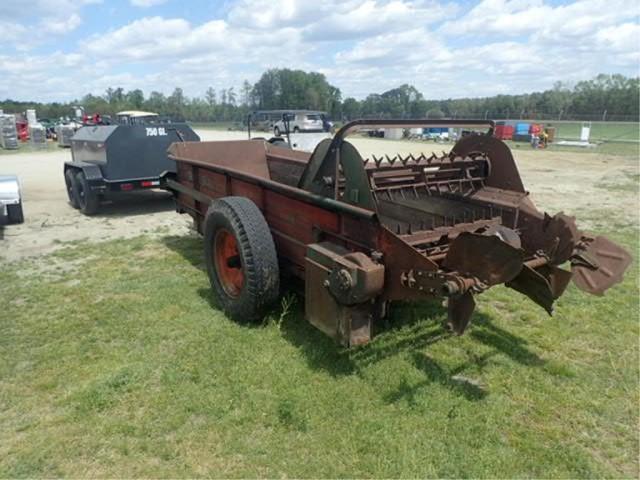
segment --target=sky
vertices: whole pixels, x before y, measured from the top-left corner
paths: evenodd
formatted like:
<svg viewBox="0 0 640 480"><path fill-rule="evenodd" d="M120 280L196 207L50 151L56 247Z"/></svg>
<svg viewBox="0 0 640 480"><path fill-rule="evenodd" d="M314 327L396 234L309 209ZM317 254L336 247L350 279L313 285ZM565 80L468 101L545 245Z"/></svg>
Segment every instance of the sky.
<svg viewBox="0 0 640 480"><path fill-rule="evenodd" d="M203 96L206 89L239 88L245 79L253 83L269 68L291 68L322 72L347 97L363 98L370 93L379 93L406 83L416 86L428 99L472 97L542 91L560 80L570 85L602 73L619 73L629 76L640 75L640 0L460 0L227 0L0 0L0 99L47 101L67 101L80 98L86 93L103 94L108 87L141 88L147 95L154 90L168 94L178 86L189 96Z"/></svg>

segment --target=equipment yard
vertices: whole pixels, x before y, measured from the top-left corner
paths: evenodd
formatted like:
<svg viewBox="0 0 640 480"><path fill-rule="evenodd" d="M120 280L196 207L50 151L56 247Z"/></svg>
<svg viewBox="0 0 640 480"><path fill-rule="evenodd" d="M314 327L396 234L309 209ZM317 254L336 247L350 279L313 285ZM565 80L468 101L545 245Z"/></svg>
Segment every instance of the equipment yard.
<svg viewBox="0 0 640 480"><path fill-rule="evenodd" d="M157 191L138 192L133 203L105 205L96 216L87 217L69 206L61 171L70 151L32 152L0 156L0 170L16 173L22 181L25 223L0 228L0 296L4 313L0 325L0 477L561 477L637 477L639 472L638 420L639 331L638 320L638 156L530 149L525 146L512 150L524 184L539 209L576 216L582 229L608 236L632 253L634 259L623 281L602 297L586 296L571 283L552 316L513 290L498 286L478 296L475 317L463 338L441 329L447 310L436 303L394 305L387 325L369 345L344 350L304 320L304 300L295 283L283 281L284 293L279 304L259 326L234 322L219 311L212 297L202 251L203 239L194 232L190 216L176 214L170 194ZM354 137L350 139L363 156L440 152L452 145ZM197 129L202 140L246 139L245 133Z"/></svg>
<svg viewBox="0 0 640 480"><path fill-rule="evenodd" d="M176 215L170 195L164 192L152 191L131 194L128 198L116 199L116 205L107 205L100 216L86 217L69 206L63 180L59 176L64 162L70 160L70 150L56 149L48 152L32 152L0 156L0 167L4 171L16 173L22 179L25 201L25 223L1 230L0 257L9 260L52 252L69 242L81 240L98 241L119 238L129 238L143 234L157 236L188 233L191 224L188 218ZM525 145L513 150L524 184L530 187L534 201L542 208L551 211L562 211L577 216L585 229L599 229L605 220L613 225L623 225L638 221L637 205L638 163L635 155L605 155L588 152L535 151ZM355 137L352 141L363 155L405 154L450 148L451 144L420 143ZM218 140L246 140L246 132L198 129L198 133L203 141ZM12 237L17 240L7 244Z"/></svg>

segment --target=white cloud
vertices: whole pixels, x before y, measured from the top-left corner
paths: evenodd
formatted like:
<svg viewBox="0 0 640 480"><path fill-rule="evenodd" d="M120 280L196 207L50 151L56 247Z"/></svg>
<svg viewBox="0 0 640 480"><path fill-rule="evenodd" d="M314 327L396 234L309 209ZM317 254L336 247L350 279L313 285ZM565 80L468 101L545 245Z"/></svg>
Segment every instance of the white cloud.
<svg viewBox="0 0 640 480"><path fill-rule="evenodd" d="M637 11L622 0L569 0L565 5L553 0L482 0L468 8L443 0L231 0L223 9L194 23L180 17L166 18L160 6L147 16L129 6L134 19L126 24L110 24L105 10L105 27L62 52L55 39L82 30L82 5L94 0L26 0L27 8L46 13L30 17L18 12L14 2L0 2L0 19L14 18L12 22L0 20L0 42L25 50L39 44L38 54L13 54L5 49L0 54L0 97L62 99L78 97L88 92L101 93L108 86L168 92L180 85L187 95L201 95L209 85L219 88L239 85L246 78L254 82L265 69L282 67L321 71L347 95L359 97L407 83L413 84L429 98L472 96L540 90L551 86L555 80L573 82L604 73L637 74L640 63L640 27ZM156 6L163 0L128 0L137 6Z"/></svg>
<svg viewBox="0 0 640 480"><path fill-rule="evenodd" d="M19 38L27 32L26 27L22 24L0 20L0 43L4 45L8 45Z"/></svg>
<svg viewBox="0 0 640 480"><path fill-rule="evenodd" d="M63 36L75 30L82 23L82 19L78 12L87 5L101 3L102 0L23 0L19 2L7 1L0 2L0 43L5 49L12 47L21 52L28 51L45 43L53 41L52 36Z"/></svg>
<svg viewBox="0 0 640 480"><path fill-rule="evenodd" d="M439 22L454 15L458 11L458 7L452 4L441 4L434 1L414 1L394 0L386 2L379 2L371 0L367 0L351 7L343 3L326 18L316 22L305 28L305 37L310 40L321 41L332 41L338 39L344 39L369 37L410 30L423 26Z"/></svg>
<svg viewBox="0 0 640 480"><path fill-rule="evenodd" d="M228 14L228 20L231 25L264 30L277 30L286 27L298 28L307 41L332 41L363 37L368 35L408 29L440 21L453 15L459 8L453 4L442 4L434 0L330 0L320 1L296 0L241 0L233 5Z"/></svg>
<svg viewBox="0 0 640 480"><path fill-rule="evenodd" d="M60 19L47 21L48 20L43 20L42 25L43 29L46 33L57 34L65 34L70 32L76 29L82 22L81 17L76 13L72 13L69 17Z"/></svg>

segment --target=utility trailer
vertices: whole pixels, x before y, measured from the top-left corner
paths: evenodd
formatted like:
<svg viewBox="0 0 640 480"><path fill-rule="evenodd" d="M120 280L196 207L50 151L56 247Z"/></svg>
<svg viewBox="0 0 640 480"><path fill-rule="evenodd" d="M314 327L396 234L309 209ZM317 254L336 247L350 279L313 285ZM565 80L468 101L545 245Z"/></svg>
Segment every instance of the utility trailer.
<svg viewBox="0 0 640 480"><path fill-rule="evenodd" d="M305 282L305 315L309 322L345 346L368 343L391 301L448 300L448 327L460 335L466 330L475 307L474 296L499 283L524 294L551 314L555 300L562 295L571 278L580 289L598 296L621 279L631 260L629 253L606 238L578 231L574 219L561 213L551 216L536 209L523 185L509 147L493 136L493 121L361 120L344 125L335 136L320 143L312 154L284 148L261 140L176 143L169 148L169 156L177 162L177 173L168 177L166 186L174 192L178 212L192 215L198 231L203 234L206 266L215 297L228 315L241 321L259 319L279 295L280 274L287 271ZM439 126L482 130L458 140L451 151L442 155L374 156L365 160L345 137L355 132L381 128L418 128Z"/></svg>
<svg viewBox="0 0 640 480"><path fill-rule="evenodd" d="M144 122L138 117L131 117L131 112L127 112L126 123L107 125L89 125L81 127L74 135L71 140L72 161L64 163L64 175L69 201L72 207L77 208L87 215L92 215L98 211L101 200L107 196L136 190L158 188L162 187L162 174L175 171L175 164L167 155L167 149L173 142L184 141L199 141L198 135L185 123Z"/></svg>

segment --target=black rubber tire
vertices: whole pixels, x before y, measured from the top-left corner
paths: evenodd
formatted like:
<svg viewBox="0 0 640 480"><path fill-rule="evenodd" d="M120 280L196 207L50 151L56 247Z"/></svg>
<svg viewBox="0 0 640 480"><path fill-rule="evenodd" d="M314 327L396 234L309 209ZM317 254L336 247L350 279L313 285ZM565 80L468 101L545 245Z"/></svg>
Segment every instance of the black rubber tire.
<svg viewBox="0 0 640 480"><path fill-rule="evenodd" d="M225 197L213 201L206 214L204 229L204 249L206 266L212 288L218 304L229 317L240 322L253 322L261 320L268 309L279 298L280 279L277 255L273 239L267 223L258 207L246 197ZM226 229L236 240L244 277L242 288L236 296L229 295L223 287L216 270L214 243L218 229Z"/></svg>
<svg viewBox="0 0 640 480"><path fill-rule="evenodd" d="M9 224L20 224L24 223L24 217L23 213L22 202L17 203L19 204L7 205L7 215Z"/></svg>
<svg viewBox="0 0 640 480"><path fill-rule="evenodd" d="M75 210L79 208L75 195L77 179L76 180L77 171L72 168L68 168L65 173L65 183L67 191L69 203Z"/></svg>
<svg viewBox="0 0 640 480"><path fill-rule="evenodd" d="M81 171L76 174L76 186L75 193L76 201L81 212L87 215L93 215L98 211L100 203L99 195L90 188L84 172Z"/></svg>
<svg viewBox="0 0 640 480"><path fill-rule="evenodd" d="M299 133L299 131L300 131L298 127L294 127L293 132L294 133Z"/></svg>
<svg viewBox="0 0 640 480"><path fill-rule="evenodd" d="M277 127L274 127L274 136L279 137L280 137L281 133L279 127L275 126Z"/></svg>

